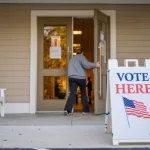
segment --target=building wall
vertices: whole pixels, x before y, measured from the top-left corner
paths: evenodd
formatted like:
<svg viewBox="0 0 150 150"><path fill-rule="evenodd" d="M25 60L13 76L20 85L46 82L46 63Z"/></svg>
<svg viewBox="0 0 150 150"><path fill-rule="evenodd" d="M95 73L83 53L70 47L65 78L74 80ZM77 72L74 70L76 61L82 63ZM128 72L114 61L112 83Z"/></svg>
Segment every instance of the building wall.
<svg viewBox="0 0 150 150"><path fill-rule="evenodd" d="M6 101L9 102L29 102L29 83L30 61L30 51L29 47L30 43L30 12L26 10L22 10L17 7L16 9L11 5L4 5L6 6L0 4L0 87L2 88L6 88Z"/></svg>
<svg viewBox="0 0 150 150"><path fill-rule="evenodd" d="M0 87L7 88L6 94L6 98L7 102L29 102L29 89L30 83L29 79L30 71L30 10L39 10L70 9L95 9L93 8L104 10L116 10L117 32L117 57L119 60L119 64L123 64L123 59L132 58L136 58L140 60L140 64L143 65L145 59L150 57L150 18L150 5L88 5L77 5L62 4L64 5L40 4L0 4Z"/></svg>
<svg viewBox="0 0 150 150"><path fill-rule="evenodd" d="M143 65L144 63L144 59L149 59L150 57L150 10L144 10L142 9L134 10L134 7L133 10L124 11L122 10L117 11L117 35L117 57L120 61L121 64L123 64L123 59L130 59L135 58L139 60L140 61L140 65Z"/></svg>

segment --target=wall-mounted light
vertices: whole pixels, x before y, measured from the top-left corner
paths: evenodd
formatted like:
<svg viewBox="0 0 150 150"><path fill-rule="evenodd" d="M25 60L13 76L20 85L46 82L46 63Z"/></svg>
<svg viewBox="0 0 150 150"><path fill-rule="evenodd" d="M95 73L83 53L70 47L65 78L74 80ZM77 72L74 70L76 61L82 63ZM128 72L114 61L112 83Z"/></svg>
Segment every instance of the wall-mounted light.
<svg viewBox="0 0 150 150"><path fill-rule="evenodd" d="M82 33L82 31L73 31L73 34L76 35L81 35Z"/></svg>

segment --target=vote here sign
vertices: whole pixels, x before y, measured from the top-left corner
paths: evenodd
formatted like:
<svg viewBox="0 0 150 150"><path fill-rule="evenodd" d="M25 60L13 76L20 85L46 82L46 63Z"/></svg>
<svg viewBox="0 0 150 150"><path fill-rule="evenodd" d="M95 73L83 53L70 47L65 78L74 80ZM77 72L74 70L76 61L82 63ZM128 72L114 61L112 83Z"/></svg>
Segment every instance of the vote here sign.
<svg viewBox="0 0 150 150"><path fill-rule="evenodd" d="M112 126L113 138L117 140L138 140L136 141L145 140L150 140L150 70L144 67L137 67L133 68L129 67L118 67L118 68L110 70L109 74L110 88L111 111L112 121Z"/></svg>

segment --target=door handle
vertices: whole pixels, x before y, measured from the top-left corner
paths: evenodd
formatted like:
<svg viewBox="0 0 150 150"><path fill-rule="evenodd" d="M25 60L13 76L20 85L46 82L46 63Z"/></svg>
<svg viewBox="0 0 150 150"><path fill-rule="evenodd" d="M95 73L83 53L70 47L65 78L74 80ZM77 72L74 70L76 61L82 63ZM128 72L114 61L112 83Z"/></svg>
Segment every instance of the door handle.
<svg viewBox="0 0 150 150"><path fill-rule="evenodd" d="M103 54L103 50L102 43L100 41L99 44L98 48L100 51L100 56L101 56L105 55Z"/></svg>
<svg viewBox="0 0 150 150"><path fill-rule="evenodd" d="M67 62L69 62L69 61L72 57L72 50L71 52L69 45L67 48ZM67 84L68 88L67 93L67 97L70 93L69 84L68 77L67 79ZM67 72L68 74L68 69Z"/></svg>
<svg viewBox="0 0 150 150"><path fill-rule="evenodd" d="M72 50L71 52L70 47L67 48L68 54L68 59L69 61L72 57Z"/></svg>
<svg viewBox="0 0 150 150"><path fill-rule="evenodd" d="M67 49L67 62L69 62L69 46Z"/></svg>
<svg viewBox="0 0 150 150"><path fill-rule="evenodd" d="M101 62L102 58L101 60L102 52L102 45L103 44L99 43L99 48L98 46L99 52L99 60L101 66L102 64L102 60ZM99 81L100 87L99 85L100 88L98 92L101 98L101 76L102 70L100 69L102 69L100 65L99 72Z"/></svg>

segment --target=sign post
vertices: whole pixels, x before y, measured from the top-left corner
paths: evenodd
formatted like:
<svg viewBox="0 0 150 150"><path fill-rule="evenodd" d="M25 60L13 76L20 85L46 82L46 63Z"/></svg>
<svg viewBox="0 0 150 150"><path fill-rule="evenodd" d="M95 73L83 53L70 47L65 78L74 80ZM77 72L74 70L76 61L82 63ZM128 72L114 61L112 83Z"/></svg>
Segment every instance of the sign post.
<svg viewBox="0 0 150 150"><path fill-rule="evenodd" d="M145 66L143 67L139 67L138 64L138 60L125 60L125 66L121 67L118 67L117 60L109 60L108 65L108 81L107 79L108 85L107 90L106 115L105 120L106 128L105 130L107 134L109 132L112 130L113 145L117 145L120 143L133 143L150 142L150 60L145 60ZM129 67L129 62L134 62L135 66L133 67Z"/></svg>

